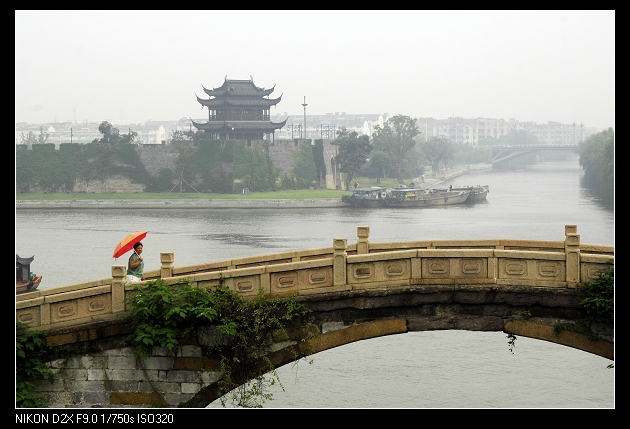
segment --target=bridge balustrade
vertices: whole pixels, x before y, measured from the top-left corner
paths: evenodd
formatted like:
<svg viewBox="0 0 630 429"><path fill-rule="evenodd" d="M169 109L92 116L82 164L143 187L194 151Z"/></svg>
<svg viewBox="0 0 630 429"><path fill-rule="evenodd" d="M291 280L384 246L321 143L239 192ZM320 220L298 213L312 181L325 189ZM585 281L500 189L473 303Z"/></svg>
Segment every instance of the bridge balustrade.
<svg viewBox="0 0 630 429"><path fill-rule="evenodd" d="M532 286L570 288L597 277L597 271L607 266L608 261L614 260L614 246L580 244L576 225L565 225L565 241L496 239L466 240L430 240L403 242L373 243L369 242L369 227L357 227L357 244L348 244L346 238L334 238L332 247L287 252L219 261L180 267L174 267L174 253L160 253L161 269L145 272L146 281L134 284L125 283L126 266L113 266L111 278L16 295L16 319L40 330L75 326L80 324L119 319L125 315L125 297L137 286L160 277L169 284L176 284L187 279L196 287L226 286L247 298L255 297L261 288L269 296L303 295L367 289L385 289L447 284Z"/></svg>

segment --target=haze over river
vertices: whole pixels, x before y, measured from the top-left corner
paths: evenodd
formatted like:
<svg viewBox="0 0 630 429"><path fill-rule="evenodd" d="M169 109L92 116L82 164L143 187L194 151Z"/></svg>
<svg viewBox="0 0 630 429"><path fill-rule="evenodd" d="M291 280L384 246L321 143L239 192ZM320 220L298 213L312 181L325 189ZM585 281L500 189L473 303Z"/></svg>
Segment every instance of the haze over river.
<svg viewBox="0 0 630 429"><path fill-rule="evenodd" d="M519 170L470 173L438 186L488 184L490 189L486 203L415 209L355 209L351 208L215 210L195 209L137 210L16 210L16 253L23 257L36 256L30 269L43 277L39 290L110 277L112 265L126 265L128 254L115 261L111 256L116 244L131 231L148 230L144 243L145 270L159 269L159 252L174 252L176 266L299 249L330 247L334 238L347 238L349 243L357 243L357 226L370 226L370 241L377 242L443 239L511 238L518 239L564 240L564 225L576 224L581 243L614 245L614 210L603 205L587 190L579 186L583 171L574 155L567 161L545 161ZM512 353L509 349L506 334L499 332L430 331L403 334L361 341L313 355L313 364L303 361L296 365L286 365L278 370L284 389L272 386L273 400L264 407L307 407L520 408L614 408L614 369L606 368L612 361L576 349L518 336ZM217 401L209 407L220 406Z"/></svg>

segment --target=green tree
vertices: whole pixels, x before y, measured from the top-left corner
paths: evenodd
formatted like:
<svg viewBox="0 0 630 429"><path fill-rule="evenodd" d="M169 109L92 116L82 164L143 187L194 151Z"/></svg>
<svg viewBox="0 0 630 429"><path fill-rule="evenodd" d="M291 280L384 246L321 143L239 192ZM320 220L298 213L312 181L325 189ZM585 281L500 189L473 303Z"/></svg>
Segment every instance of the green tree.
<svg viewBox="0 0 630 429"><path fill-rule="evenodd" d="M369 161L371 168L375 171L377 180L377 184L381 184L381 178L386 178L385 174L388 168L391 164L388 155L382 151L374 150L371 155Z"/></svg>
<svg viewBox="0 0 630 429"><path fill-rule="evenodd" d="M258 148L245 147L244 143L234 150L234 179L241 180L243 186L254 191L265 191L271 189L276 178L272 164L270 169L269 159L266 152Z"/></svg>
<svg viewBox="0 0 630 429"><path fill-rule="evenodd" d="M614 198L614 132L612 127L591 136L579 144L579 162L584 170L584 176L583 180L585 185L606 198Z"/></svg>
<svg viewBox="0 0 630 429"><path fill-rule="evenodd" d="M131 131L127 134L120 134L118 128L114 127L111 123L107 121L102 121L98 128L100 132L104 136L100 139L94 139L91 143L96 143L125 144L130 144L138 142L138 135L136 131Z"/></svg>
<svg viewBox="0 0 630 429"><path fill-rule="evenodd" d="M433 137L424 142L420 142L419 145L420 150L431 166L435 174L440 170L440 165L444 165L453 158L455 150L453 144L447 139L443 137Z"/></svg>
<svg viewBox="0 0 630 429"><path fill-rule="evenodd" d="M183 187L184 183L188 183L185 178L186 176L190 182L193 180L191 173L193 169L196 151L196 145L193 140L194 133L191 131L178 131L172 131L170 142L171 145L176 148L177 153L177 157L175 161L175 165L176 171L174 176L178 178L179 186L179 194L183 193Z"/></svg>
<svg viewBox="0 0 630 429"><path fill-rule="evenodd" d="M310 145L302 145L299 151L295 155L295 161L293 169L291 171L291 175L295 181L295 188L302 189L316 186L318 179L318 172Z"/></svg>
<svg viewBox="0 0 630 429"><path fill-rule="evenodd" d="M34 144L42 144L46 143L49 137L49 133L44 131L42 126L40 126L40 131L38 137L30 130L27 135L21 134L20 136L21 144L33 145Z"/></svg>
<svg viewBox="0 0 630 429"><path fill-rule="evenodd" d="M311 147L313 153L313 157L315 164L317 172L318 181L317 182L317 188L326 187L326 166L323 153L323 139L318 139L314 141Z"/></svg>
<svg viewBox="0 0 630 429"><path fill-rule="evenodd" d="M467 164L490 163L492 159L492 152L490 147L486 146L474 146L464 143L454 143L454 152L453 161L457 164Z"/></svg>
<svg viewBox="0 0 630 429"><path fill-rule="evenodd" d="M404 115L397 115L388 119L382 128L377 126L373 135L373 142L375 149L384 152L389 156L391 164L395 170L398 182L402 184L404 182L402 173L405 164L410 165L414 165L414 160L410 158L412 154L412 150L416 144L415 138L421 134L415 119Z"/></svg>
<svg viewBox="0 0 630 429"><path fill-rule="evenodd" d="M337 138L330 144L338 146L339 150L336 159L342 173L346 173L345 181L345 189L348 190L353 179L367 160L374 147L367 135L361 135L360 137L356 131L349 132L346 128L342 128L338 133Z"/></svg>

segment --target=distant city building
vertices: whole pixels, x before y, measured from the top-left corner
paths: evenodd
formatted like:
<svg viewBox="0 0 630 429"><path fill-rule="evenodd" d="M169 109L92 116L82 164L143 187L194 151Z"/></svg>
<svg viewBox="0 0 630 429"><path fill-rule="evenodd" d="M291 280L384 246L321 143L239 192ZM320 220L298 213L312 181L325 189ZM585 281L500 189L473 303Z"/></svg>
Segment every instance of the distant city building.
<svg viewBox="0 0 630 429"><path fill-rule="evenodd" d="M387 113L379 114L346 114L346 112L339 112L316 115L306 115L306 125L304 128L304 115L289 115L285 112L284 114L277 114L272 117L272 121L278 122L284 119L286 126L276 131L275 136L276 139L287 139L304 138L313 140L320 139L332 139L336 138L337 132L344 128L351 132L355 131L360 135L367 135L371 137L376 126L382 127L389 117Z"/></svg>
<svg viewBox="0 0 630 429"><path fill-rule="evenodd" d="M581 124L567 124L551 121L544 124L538 124L534 122L521 122L512 118L508 120L491 118L470 118L452 117L445 119L437 119L429 117L416 118L417 125L421 133L419 139L426 140L436 136L441 136L456 142L477 146L483 139L500 137L514 131L526 131L536 136L540 143L549 144L576 144L601 130L594 127L586 127ZM269 138L277 140L290 140L304 138L314 140L318 139L332 140L342 128L364 135L372 136L376 126L382 127L389 118L388 113L376 114L347 114L343 112L328 113L319 115L306 115L305 134L303 130L304 115L291 115L285 113L270 115L265 123L283 126L274 130L269 137L256 134L257 140ZM60 143L90 143L103 137L98 128L101 122L80 122L67 121L50 123L32 124L21 122L15 124L15 144L22 144L22 136L27 137L30 131L37 138L41 132L49 134L46 143L54 143L58 149ZM166 121L149 120L143 123L133 124L112 124L122 135L134 131L138 134L137 144L150 145L169 144L174 131L196 131L196 124L203 124L204 119L182 118L178 120ZM235 133L229 138L237 138Z"/></svg>
<svg viewBox="0 0 630 429"><path fill-rule="evenodd" d="M577 144L597 132L597 128L589 128L575 124L566 124L550 121L545 124L538 124L534 122L521 122L512 118L508 120L489 118L474 118L450 117L446 119L436 119L429 117L419 117L416 121L421 133L420 138L426 140L435 137L442 137L447 138L452 142L468 144L472 146L477 146L479 142L489 138L498 138L515 131L525 131L534 135L541 144Z"/></svg>
<svg viewBox="0 0 630 429"><path fill-rule="evenodd" d="M238 80L230 79L226 77L222 86L210 90L203 87L204 92L211 98L205 99L197 97L197 101L204 107L208 108L208 119L206 123L199 123L192 120L192 125L198 129L210 134L212 138L224 140L228 139L240 139L247 140L250 145L252 140L262 140L274 137L274 131L283 127L287 121L274 122L270 120L270 108L280 102L282 96L272 99L268 98L275 88L264 89L253 84L253 80Z"/></svg>

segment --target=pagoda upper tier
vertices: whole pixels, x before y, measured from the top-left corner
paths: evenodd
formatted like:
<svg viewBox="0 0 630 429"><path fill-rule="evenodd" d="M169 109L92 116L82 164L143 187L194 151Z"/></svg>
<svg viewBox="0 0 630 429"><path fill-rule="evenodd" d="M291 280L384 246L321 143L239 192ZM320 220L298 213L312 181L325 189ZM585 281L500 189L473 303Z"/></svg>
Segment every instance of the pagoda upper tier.
<svg viewBox="0 0 630 429"><path fill-rule="evenodd" d="M209 109L232 108L236 107L260 109L267 109L275 105L281 101L282 96L274 99L264 98L274 91L275 86L268 89L257 87L252 80L235 80L226 78L222 86L211 90L202 87L206 94L215 98L203 99L197 96L198 102Z"/></svg>
<svg viewBox="0 0 630 429"><path fill-rule="evenodd" d="M244 138L249 141L273 136L274 131L283 127L286 122L271 122L270 108L281 101L282 96L272 99L267 96L274 91L275 86L267 89L258 87L253 83L253 79L245 80L227 79L227 75L223 84L219 88L208 89L202 86L204 91L210 98L206 99L196 96L197 100L202 106L208 108L208 122L204 124L192 122L196 128L211 134L216 138L225 139L240 139Z"/></svg>

